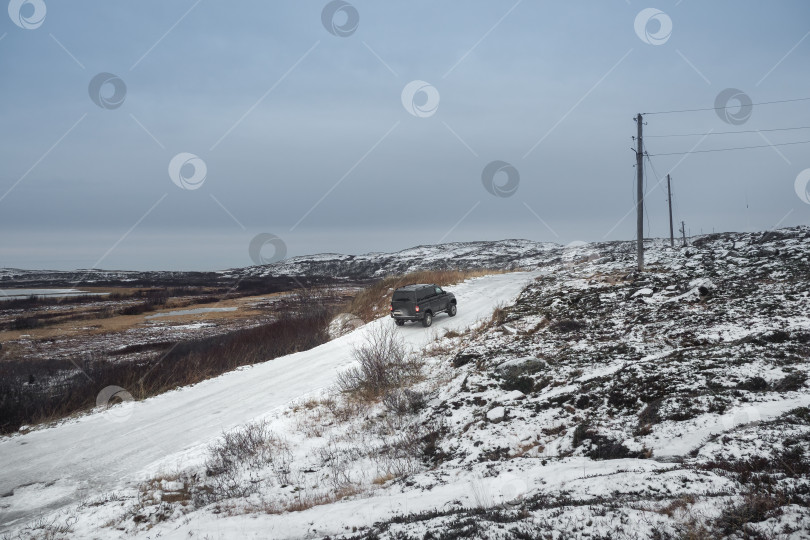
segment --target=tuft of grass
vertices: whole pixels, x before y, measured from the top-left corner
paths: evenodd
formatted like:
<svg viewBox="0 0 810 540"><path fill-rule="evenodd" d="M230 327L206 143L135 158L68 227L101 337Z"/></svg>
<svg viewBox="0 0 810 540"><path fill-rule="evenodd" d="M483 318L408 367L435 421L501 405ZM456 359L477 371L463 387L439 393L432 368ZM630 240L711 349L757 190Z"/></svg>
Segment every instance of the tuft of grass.
<svg viewBox="0 0 810 540"><path fill-rule="evenodd" d="M503 325L506 320L508 313L508 309L501 304L498 304L494 309L491 317L489 323L489 327L498 327Z"/></svg>

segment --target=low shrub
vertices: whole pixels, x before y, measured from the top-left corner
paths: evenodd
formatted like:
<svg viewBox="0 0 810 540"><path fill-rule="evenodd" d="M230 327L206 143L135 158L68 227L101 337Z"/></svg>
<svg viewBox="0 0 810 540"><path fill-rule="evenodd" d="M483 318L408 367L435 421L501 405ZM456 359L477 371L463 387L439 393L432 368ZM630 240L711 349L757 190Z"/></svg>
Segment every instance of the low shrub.
<svg viewBox="0 0 810 540"><path fill-rule="evenodd" d="M723 510L715 523L718 529L726 536L741 532L745 532L747 524L761 522L771 517L779 516L780 508L786 501L781 497L768 493L751 492L744 495L739 503L730 505Z"/></svg>
<svg viewBox="0 0 810 540"><path fill-rule="evenodd" d="M249 423L237 429L223 434L222 438L209 447L209 454L205 464L205 477L196 476L192 480L192 492L195 504L199 507L210 503L238 497L245 497L258 492L262 485L274 480L282 486L291 484L293 455L288 443L271 432L265 420ZM268 467L273 471L272 477L265 474Z"/></svg>
<svg viewBox="0 0 810 540"><path fill-rule="evenodd" d="M550 329L557 332L562 333L578 332L586 328L588 326L583 322L571 319L561 319L563 320L556 321L550 325Z"/></svg>
<svg viewBox="0 0 810 540"><path fill-rule="evenodd" d="M808 376L802 372L796 371L773 383L773 389L778 392L798 391L804 387Z"/></svg>
<svg viewBox="0 0 810 540"><path fill-rule="evenodd" d="M35 317L29 317L19 317L13 320L9 325L9 330L25 330L39 328L43 326L43 322L39 318Z"/></svg>
<svg viewBox="0 0 810 540"><path fill-rule="evenodd" d="M764 378L757 376L750 378L745 381L738 384L737 387L742 390L746 390L752 392L761 392L767 390L769 386L767 382Z"/></svg>
<svg viewBox="0 0 810 540"><path fill-rule="evenodd" d="M366 342L353 349L352 354L358 365L339 374L337 378L337 387L341 392L355 394L364 399L373 400L392 390L399 389L415 379L421 369L421 363L413 355L409 354L403 341L393 325L379 325L369 330Z"/></svg>
<svg viewBox="0 0 810 540"><path fill-rule="evenodd" d="M509 391L518 390L524 394L528 394L532 392L534 388L534 380L530 377L523 374L516 370L511 370L506 373L505 374L500 386L504 390Z"/></svg>
<svg viewBox="0 0 810 540"><path fill-rule="evenodd" d="M382 399L382 403L385 409L390 413L400 416L417 413L425 407L425 398L423 393L407 389L402 390L396 389L385 394Z"/></svg>
<svg viewBox="0 0 810 540"><path fill-rule="evenodd" d="M241 429L223 434L222 439L209 448L210 455L206 463L206 473L209 477L232 473L239 468L261 466L269 462L268 447L269 432L266 422L261 421L248 424Z"/></svg>
<svg viewBox="0 0 810 540"><path fill-rule="evenodd" d="M582 423L575 428L573 435L573 444L574 448L585 445L589 441L585 454L586 456L596 460L606 460L628 458L646 458L650 456L650 452L645 450L639 451L631 451L622 443L604 435L600 434L594 430L586 423Z"/></svg>

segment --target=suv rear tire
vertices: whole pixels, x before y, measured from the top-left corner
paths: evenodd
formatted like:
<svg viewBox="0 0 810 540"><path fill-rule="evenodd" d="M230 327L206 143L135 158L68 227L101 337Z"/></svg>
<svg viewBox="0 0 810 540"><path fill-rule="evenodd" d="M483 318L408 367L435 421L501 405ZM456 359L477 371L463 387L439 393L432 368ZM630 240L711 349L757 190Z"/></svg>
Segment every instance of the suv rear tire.
<svg viewBox="0 0 810 540"><path fill-rule="evenodd" d="M457 308L456 304L450 304L447 311L448 315L451 317L455 316L457 312Z"/></svg>
<svg viewBox="0 0 810 540"><path fill-rule="evenodd" d="M432 313L428 312L426 312L422 320L422 326L427 327L431 326L432 322Z"/></svg>
<svg viewBox="0 0 810 540"><path fill-rule="evenodd" d="M400 319L395 319L395 324L398 326L403 326L405 323L405 321Z"/></svg>

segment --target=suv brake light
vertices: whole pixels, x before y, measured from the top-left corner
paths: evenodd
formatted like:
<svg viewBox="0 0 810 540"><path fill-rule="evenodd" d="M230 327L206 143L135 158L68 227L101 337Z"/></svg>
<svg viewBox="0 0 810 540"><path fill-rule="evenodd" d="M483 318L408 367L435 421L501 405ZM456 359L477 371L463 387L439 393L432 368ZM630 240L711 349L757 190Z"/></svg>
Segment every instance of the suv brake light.
<svg viewBox="0 0 810 540"><path fill-rule="evenodd" d="M390 311L393 311L393 307L394 306L390 305Z"/></svg>
<svg viewBox="0 0 810 540"><path fill-rule="evenodd" d="M420 311L420 309L418 305L416 306L415 307L415 311L418 312Z"/></svg>

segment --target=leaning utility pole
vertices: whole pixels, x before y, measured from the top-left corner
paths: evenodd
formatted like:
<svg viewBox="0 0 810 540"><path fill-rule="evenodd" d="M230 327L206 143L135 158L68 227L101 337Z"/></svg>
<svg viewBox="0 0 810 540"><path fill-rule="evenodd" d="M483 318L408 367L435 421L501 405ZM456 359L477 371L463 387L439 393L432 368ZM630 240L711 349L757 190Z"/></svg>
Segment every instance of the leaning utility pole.
<svg viewBox="0 0 810 540"><path fill-rule="evenodd" d="M637 251L638 271L642 272L644 268L643 226L643 153L642 130L642 124L643 118L641 112L636 116L637 126L637 145L636 156L637 178Z"/></svg>
<svg viewBox="0 0 810 540"><path fill-rule="evenodd" d="M687 246L686 239L685 228L685 224L683 220L681 229L683 241L683 247L685 247Z"/></svg>
<svg viewBox="0 0 810 540"><path fill-rule="evenodd" d="M671 247L674 248L674 235L673 226L672 205L672 201L670 179L670 174L667 174L668 203L669 207L669 223L670 227Z"/></svg>

